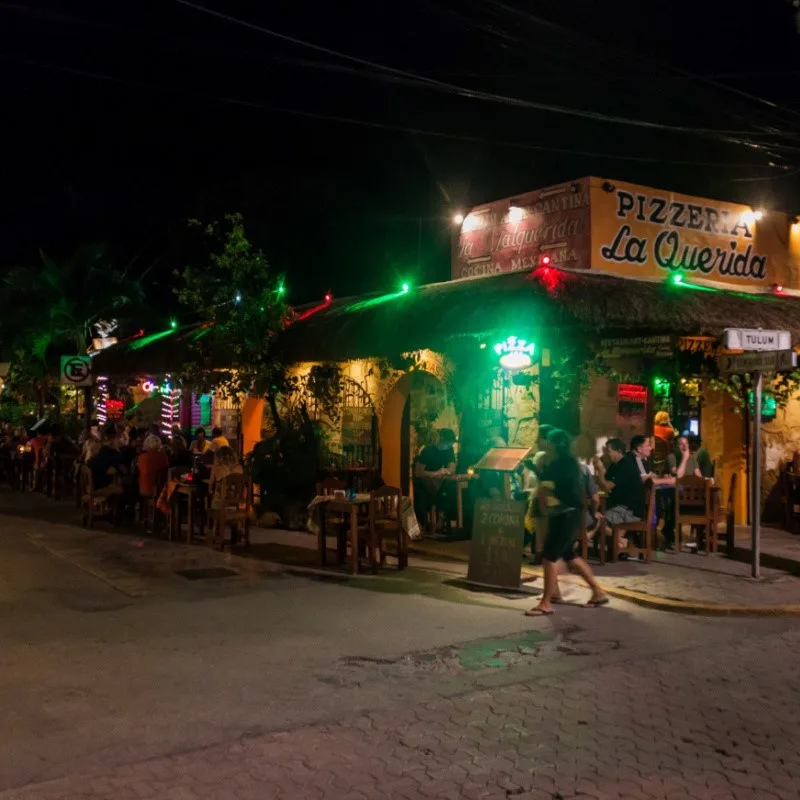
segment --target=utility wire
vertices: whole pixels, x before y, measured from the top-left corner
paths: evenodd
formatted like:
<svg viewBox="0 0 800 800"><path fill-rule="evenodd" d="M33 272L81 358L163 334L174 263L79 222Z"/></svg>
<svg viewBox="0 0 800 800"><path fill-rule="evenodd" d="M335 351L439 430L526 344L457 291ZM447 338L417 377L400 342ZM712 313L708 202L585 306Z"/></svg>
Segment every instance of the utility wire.
<svg viewBox="0 0 800 800"><path fill-rule="evenodd" d="M269 105L244 99L198 92L181 88L155 84L28 59L21 59L0 53L0 59L24 65L37 67L104 82L125 84L149 91L156 91L218 102L237 106L361 127L406 133L433 138L446 139L503 147L565 154L583 157L646 163L671 163L676 165L731 169L790 170L792 166L772 164L764 165L675 159L653 156L624 155L551 146L517 141L501 140L478 136L394 125L371 120L339 116Z"/></svg>
<svg viewBox="0 0 800 800"><path fill-rule="evenodd" d="M677 126L545 103L470 89L385 65L308 42L220 12L187 0L173 0L178 4L261 33L286 42L410 80L437 90L452 93L472 99L480 99L518 107L636 127L717 138L722 141L754 147L762 146L736 137L761 136L761 132L750 130L725 130Z"/></svg>
<svg viewBox="0 0 800 800"><path fill-rule="evenodd" d="M800 119L800 113L792 109L785 108L770 100L719 82L712 77L699 75L689 70L666 63L654 58L645 56L632 50L620 48L615 45L615 50L617 54L623 53L671 71L691 80L701 82L720 90L728 92L770 108L774 112L781 112L791 115ZM511 14L525 18L542 27L557 31L588 42L597 48L605 49L607 46L593 37L570 28L543 18L528 11L524 11L509 6L497 0L493 0L494 5Z"/></svg>

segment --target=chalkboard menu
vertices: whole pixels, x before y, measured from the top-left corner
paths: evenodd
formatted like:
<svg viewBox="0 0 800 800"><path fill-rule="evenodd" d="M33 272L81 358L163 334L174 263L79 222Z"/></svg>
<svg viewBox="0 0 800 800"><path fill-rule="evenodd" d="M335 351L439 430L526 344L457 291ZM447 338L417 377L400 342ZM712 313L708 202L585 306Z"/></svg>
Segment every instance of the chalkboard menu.
<svg viewBox="0 0 800 800"><path fill-rule="evenodd" d="M524 540L524 520L527 506L524 501L497 499L478 499L475 504L475 511L467 579L470 582L506 588L520 588L521 563Z"/></svg>

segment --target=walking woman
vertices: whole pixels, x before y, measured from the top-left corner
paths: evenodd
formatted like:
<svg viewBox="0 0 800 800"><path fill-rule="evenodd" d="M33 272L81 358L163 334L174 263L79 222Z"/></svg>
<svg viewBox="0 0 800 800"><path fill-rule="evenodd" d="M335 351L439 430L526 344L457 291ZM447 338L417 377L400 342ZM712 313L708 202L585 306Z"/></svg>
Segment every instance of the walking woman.
<svg viewBox="0 0 800 800"><path fill-rule="evenodd" d="M553 614L552 604L562 602L558 579L559 561L564 560L571 571L581 575L593 592L587 607L593 608L608 604L609 600L597 583L588 564L576 554L576 543L584 527L585 483L578 461L571 453L571 437L563 430L554 430L549 434L547 442L548 461L542 473L539 489L539 508L547 515L548 531L543 550L544 590L538 605L526 612L526 616L544 616Z"/></svg>

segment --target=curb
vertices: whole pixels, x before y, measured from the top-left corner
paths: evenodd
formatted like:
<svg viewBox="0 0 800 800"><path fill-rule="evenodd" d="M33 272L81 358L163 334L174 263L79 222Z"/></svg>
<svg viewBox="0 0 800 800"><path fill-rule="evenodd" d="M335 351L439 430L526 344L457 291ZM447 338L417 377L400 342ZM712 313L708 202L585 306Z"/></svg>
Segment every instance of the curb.
<svg viewBox="0 0 800 800"><path fill-rule="evenodd" d="M610 596L656 610L692 615L746 617L800 617L800 604L772 605L729 605L710 603L698 603L663 597L617 587L607 586L599 582L602 590ZM465 563L469 560L458 553L443 553L428 549L418 549L412 542L409 551L422 558L430 558ZM522 571L523 575L542 577L544 573L540 568L523 566ZM566 580L571 583L578 582L567 575Z"/></svg>

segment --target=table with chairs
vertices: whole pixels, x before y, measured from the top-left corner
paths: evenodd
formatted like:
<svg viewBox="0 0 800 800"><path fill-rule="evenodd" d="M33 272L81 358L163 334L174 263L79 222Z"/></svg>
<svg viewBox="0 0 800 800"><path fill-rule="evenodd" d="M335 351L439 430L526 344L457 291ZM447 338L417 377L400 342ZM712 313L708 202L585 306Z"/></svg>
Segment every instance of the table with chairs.
<svg viewBox="0 0 800 800"><path fill-rule="evenodd" d="M406 569L408 562L408 535L403 526L403 514L408 512L409 504L399 488L382 486L370 492L359 492L347 488L345 482L335 478L328 478L317 486L317 496L312 502L310 508L317 518L316 525L320 565L327 566L327 538L332 529L336 537L337 562L341 565L347 563L350 571L355 575L359 572L361 557L365 557L371 571L377 574L379 567L385 566L387 555L391 554L386 546L390 541L393 545L392 555L396 558L398 569Z"/></svg>
<svg viewBox="0 0 800 800"><path fill-rule="evenodd" d="M723 520L722 503L722 489L711 479L690 475L675 480L674 484L649 485L646 490L646 514L644 519L615 525L601 526L597 536L591 542L585 535L582 539L582 557L587 558L593 545L601 565L608 561L615 562L622 556L647 562L652 559L652 551L656 548L658 519L657 509L659 496L663 493L671 493L674 497L675 550L680 554L683 544L683 527L688 526L695 531L698 552L718 553L720 540L719 527ZM723 535L726 555L732 556L734 544L734 503L737 481L735 472L731 479L724 518L725 528ZM604 511L607 498L604 492L600 492L600 512ZM628 541L628 547L620 547L620 540L624 536Z"/></svg>

